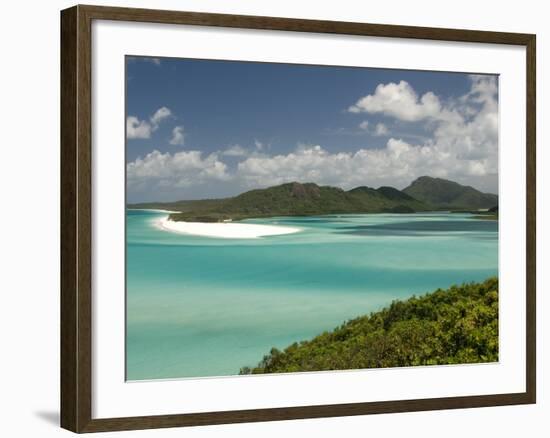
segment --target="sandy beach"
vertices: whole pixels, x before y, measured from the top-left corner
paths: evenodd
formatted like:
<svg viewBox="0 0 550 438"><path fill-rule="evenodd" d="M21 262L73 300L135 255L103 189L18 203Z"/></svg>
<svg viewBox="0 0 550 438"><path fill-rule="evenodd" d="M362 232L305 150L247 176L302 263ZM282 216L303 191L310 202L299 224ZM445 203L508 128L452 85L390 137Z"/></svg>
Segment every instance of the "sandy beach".
<svg viewBox="0 0 550 438"><path fill-rule="evenodd" d="M258 238L268 236L289 234L299 232L300 228L281 226L277 226L242 223L204 223L194 222L172 221L166 217L154 222L158 227L166 231L208 237L234 239L245 239Z"/></svg>

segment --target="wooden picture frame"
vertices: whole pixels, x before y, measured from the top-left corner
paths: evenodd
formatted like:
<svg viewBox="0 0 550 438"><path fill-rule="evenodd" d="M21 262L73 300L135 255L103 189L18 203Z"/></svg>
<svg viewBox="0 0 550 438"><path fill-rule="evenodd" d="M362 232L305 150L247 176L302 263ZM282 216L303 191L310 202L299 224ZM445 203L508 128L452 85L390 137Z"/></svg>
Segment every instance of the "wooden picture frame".
<svg viewBox="0 0 550 438"><path fill-rule="evenodd" d="M477 407L536 403L536 350L535 231L536 203L535 199L536 79L535 75L536 35L526 34L326 21L266 17L89 6L78 6L61 11L61 427L76 432L91 432L283 420ZM106 20L287 31L379 37L516 45L526 47L526 109L527 180L526 293L526 391L519 393L309 406L247 410L99 419L92 419L92 231L92 167L91 144L92 139L91 42L91 27L93 20Z"/></svg>

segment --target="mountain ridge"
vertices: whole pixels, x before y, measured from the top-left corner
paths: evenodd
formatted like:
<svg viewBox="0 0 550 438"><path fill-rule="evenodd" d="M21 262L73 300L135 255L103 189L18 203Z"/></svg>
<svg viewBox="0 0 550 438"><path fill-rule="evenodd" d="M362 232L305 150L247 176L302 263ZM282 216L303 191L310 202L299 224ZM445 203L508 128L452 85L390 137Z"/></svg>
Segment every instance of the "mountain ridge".
<svg viewBox="0 0 550 438"><path fill-rule="evenodd" d="M382 186L376 189L366 186L359 186L346 191L341 188L327 185L322 186L312 182L302 183L294 181L262 189L254 189L229 198L180 201L164 203L149 203L129 204L128 208L152 208L176 211L170 215L170 220L181 221L216 222L278 216L301 216L335 214L370 213L410 213L440 209L452 205L468 209L487 208L486 203L491 203L490 208L498 204L496 195L484 194L469 186L463 186L452 181L420 176L403 191L389 186ZM429 199L442 199L446 202L433 202ZM460 205L455 202L457 199L466 205ZM418 191L419 197L412 195Z"/></svg>
<svg viewBox="0 0 550 438"><path fill-rule="evenodd" d="M498 205L498 196L490 193L484 193L470 186L462 185L456 182L440 178L436 178L428 176L421 176L413 181L410 185L403 189L403 192L421 201L441 208L460 209L470 210L471 209L488 209Z"/></svg>

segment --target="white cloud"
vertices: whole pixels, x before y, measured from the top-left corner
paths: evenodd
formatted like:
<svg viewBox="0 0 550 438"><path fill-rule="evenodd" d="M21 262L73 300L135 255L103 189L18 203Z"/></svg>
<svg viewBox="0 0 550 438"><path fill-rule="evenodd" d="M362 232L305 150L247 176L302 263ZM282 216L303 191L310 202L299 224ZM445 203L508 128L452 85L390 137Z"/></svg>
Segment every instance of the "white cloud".
<svg viewBox="0 0 550 438"><path fill-rule="evenodd" d="M430 137L426 140L420 138L411 143L389 133L386 126L381 123L367 127L373 135L390 136L383 148L370 148L366 145L353 152L331 152L319 145L300 145L291 153L271 155L263 151L255 142L255 147L245 148L235 144L224 151L205 156L197 151L186 151L173 154L166 154L156 151L127 165L129 188L134 191L141 187L151 191L156 187L171 188L173 193L182 187L195 187L202 183L216 196L223 181L223 187L230 185L235 192L241 192L252 188L265 187L292 181L310 182L341 187L347 189L361 185L375 186L390 185L402 189L416 178L423 175L446 178L487 191L497 192L498 182L498 84L495 76L471 76L471 89L465 95L440 105L439 112L443 116L435 116L426 121L430 128ZM238 164L229 166L223 162L226 156L239 157Z"/></svg>
<svg viewBox="0 0 550 438"><path fill-rule="evenodd" d="M368 131L369 127L369 123L366 119L365 121L363 121L359 124L359 128L363 130Z"/></svg>
<svg viewBox="0 0 550 438"><path fill-rule="evenodd" d="M172 145L183 145L184 143L185 136L184 127L182 126L177 126L173 128L172 132L172 136L169 142Z"/></svg>
<svg viewBox="0 0 550 438"><path fill-rule="evenodd" d="M150 138L151 132L151 125L146 121L140 121L137 117L133 116L128 116L126 123L126 134L128 139L145 139Z"/></svg>
<svg viewBox="0 0 550 438"><path fill-rule="evenodd" d="M438 97L432 92L428 92L420 97L417 94L408 82L402 80L398 83L379 84L376 88L374 94L368 95L359 99L356 103L348 108L348 112L357 113L366 112L371 114L380 113L406 121L417 121L431 118L438 119L444 117L449 117L448 111L443 111L441 103Z"/></svg>
<svg viewBox="0 0 550 438"><path fill-rule="evenodd" d="M266 152L262 152L271 148L269 144L265 144L257 140L254 140L254 146L244 147L238 144L231 145L224 150L219 151L220 154L224 156L237 157L264 157L268 156Z"/></svg>
<svg viewBox="0 0 550 438"><path fill-rule="evenodd" d="M375 136L387 136L389 133L389 131L385 124L381 123L377 123L372 130L369 121L365 120L366 121L362 121L359 125L359 128L363 131Z"/></svg>
<svg viewBox="0 0 550 438"><path fill-rule="evenodd" d="M166 119L172 115L171 110L168 108L163 106L156 111L150 119L151 124L153 128L153 130L156 130L161 122Z"/></svg>
<svg viewBox="0 0 550 438"><path fill-rule="evenodd" d="M257 140L254 140L254 142L255 146L258 151L262 151L265 147L265 145L261 142Z"/></svg>
<svg viewBox="0 0 550 438"><path fill-rule="evenodd" d="M293 153L268 157L249 157L238 165L237 175L250 187L259 186L263 187L290 181L309 181L349 188L359 185L390 185L402 188L419 176L428 175L446 178L467 184L474 184L482 190L497 192L498 154L498 90L496 78L491 76L471 76L471 90L455 102L442 106L439 99L432 93L429 98L408 100L409 109L399 109L398 104L390 112L389 105L383 106L380 102L389 102L390 99L379 101L380 108L400 119L430 115L431 138L418 144L412 144L391 136L383 149L362 148L354 152L331 153L319 146L300 146ZM374 135L390 135L386 125L379 123L374 128ZM408 85L400 87L410 96L416 96L414 90ZM378 86L376 96L386 95L387 88ZM425 104L431 100L438 105ZM370 100L365 105L372 109ZM365 125L370 132L370 127Z"/></svg>
<svg viewBox="0 0 550 438"><path fill-rule="evenodd" d="M498 93L498 85L496 80L494 76L486 75L469 75L470 79L472 83L472 86L470 91L467 95L463 97L463 101L469 98L479 103L486 103L490 100L496 101L496 97Z"/></svg>
<svg viewBox="0 0 550 438"><path fill-rule="evenodd" d="M249 188L276 185L291 181L312 182L340 187L347 189L362 185L376 186L387 185L403 188L420 175L428 175L466 181L469 176L487 175L488 168L486 160L463 161L436 146L420 145L412 145L400 139L390 138L384 149L360 149L355 152L330 153L318 145L300 149L288 154L269 157L250 157L238 164L238 168L235 177L240 180Z"/></svg>
<svg viewBox="0 0 550 438"><path fill-rule="evenodd" d="M219 181L228 179L227 166L219 160L217 154L212 154L205 156L199 151L182 151L172 154L154 150L143 158L139 158L127 164L127 182L130 189L139 191L144 188L151 189L157 187L181 188L195 186L205 182L215 180Z"/></svg>
<svg viewBox="0 0 550 438"><path fill-rule="evenodd" d="M374 135L379 136L385 136L389 134L389 131L386 125L382 123L377 123L377 124L374 131Z"/></svg>
<svg viewBox="0 0 550 438"><path fill-rule="evenodd" d="M135 116L128 116L126 123L126 134L128 139L149 139L152 132L157 130L161 122L172 115L171 110L163 106L156 111L150 118L149 120L140 120Z"/></svg>
<svg viewBox="0 0 550 438"><path fill-rule="evenodd" d="M244 148L241 146L237 144L238 145L233 145L229 147L223 151L221 153L226 156L241 157L246 156L248 155L248 151Z"/></svg>
<svg viewBox="0 0 550 438"><path fill-rule="evenodd" d="M360 185L369 184L398 184L409 182L409 176L403 170L403 156L412 147L401 140L392 140L385 149L361 149L354 153L348 152L330 153L318 145L300 147L290 154L267 157L251 157L239 163L236 177L240 179L249 187L265 187L291 181L312 182L323 184L333 185L347 189ZM401 172L402 178L398 177Z"/></svg>

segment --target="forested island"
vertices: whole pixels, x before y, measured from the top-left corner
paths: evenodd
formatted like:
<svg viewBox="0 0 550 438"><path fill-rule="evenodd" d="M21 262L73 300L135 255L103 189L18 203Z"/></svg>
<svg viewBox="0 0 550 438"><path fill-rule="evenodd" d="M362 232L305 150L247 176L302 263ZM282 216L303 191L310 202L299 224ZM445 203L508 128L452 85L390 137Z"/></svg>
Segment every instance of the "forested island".
<svg viewBox="0 0 550 438"><path fill-rule="evenodd" d="M327 186L320 186L314 183L305 183L293 182L263 189L252 190L230 198L130 204L128 208L139 208L162 209L173 211L169 219L173 221L200 222L218 222L278 216L301 216L335 214L372 213L411 213L438 210L471 211L494 208L498 205L498 195L483 193L469 186L464 186L452 181L424 176L415 180L406 188L402 190L387 186L380 187L376 189L365 186L360 186L347 191L337 187Z"/></svg>
<svg viewBox="0 0 550 438"><path fill-rule="evenodd" d="M498 361L498 279L494 277L480 283L470 283L439 290L419 297L414 296L404 301L395 301L383 310L351 320L330 332L325 332L311 340L292 344L282 351L274 348L256 365L242 367L239 374L252 374L354 369L493 362Z"/></svg>

